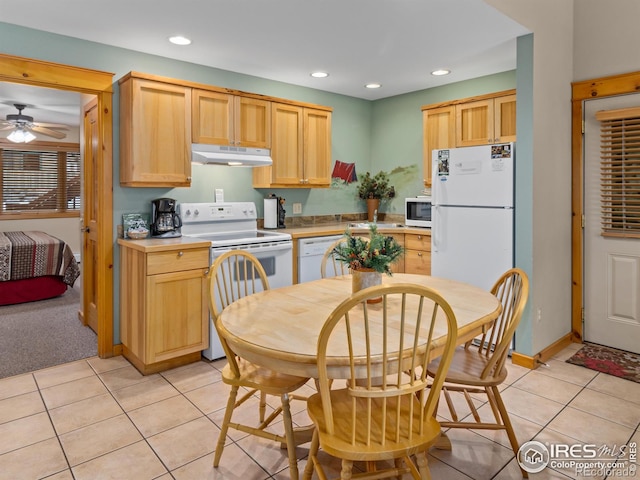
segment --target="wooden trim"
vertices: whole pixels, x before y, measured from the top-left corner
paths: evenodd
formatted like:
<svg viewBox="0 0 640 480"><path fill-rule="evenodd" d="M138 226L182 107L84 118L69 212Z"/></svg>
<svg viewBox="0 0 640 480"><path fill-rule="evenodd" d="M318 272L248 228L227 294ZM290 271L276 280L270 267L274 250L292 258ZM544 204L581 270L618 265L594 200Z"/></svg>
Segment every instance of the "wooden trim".
<svg viewBox="0 0 640 480"><path fill-rule="evenodd" d="M583 301L584 251L583 253L584 232L582 226L582 220L584 213L584 206L583 202L584 194L583 129L584 102L592 99L640 92L640 72L632 72L625 74L604 77L572 83L572 212L572 302L571 313L572 335L573 341L581 343L583 339L583 321L582 317Z"/></svg>
<svg viewBox="0 0 640 480"><path fill-rule="evenodd" d="M0 53L0 81L7 81L67 90L96 94L100 92L112 92L113 73L61 64L51 62L8 55Z"/></svg>
<svg viewBox="0 0 640 480"><path fill-rule="evenodd" d="M80 143L62 142L38 141L34 141L27 144L21 143L20 144L12 142L3 138L4 139L0 139L0 148L19 150L39 150L71 152L79 152L80 147Z"/></svg>
<svg viewBox="0 0 640 480"><path fill-rule="evenodd" d="M525 367L531 369L536 369L565 348L572 343L582 343L575 338L572 332L570 332L542 350L534 356L529 356L521 354L517 352L512 352L511 356L513 364Z"/></svg>
<svg viewBox="0 0 640 480"><path fill-rule="evenodd" d="M516 89L510 89L508 90L496 92L464 98L446 101L422 106L421 109L422 111L434 108L438 108L450 106L453 106L470 102L479 101L516 94Z"/></svg>
<svg viewBox="0 0 640 480"><path fill-rule="evenodd" d="M148 80L201 90L223 93L245 97L281 103L332 112L333 108L331 107L308 103L295 101L272 96L253 93L234 89L203 84L186 80L176 79L157 75L131 71L118 80L118 85L130 78L135 78ZM285 187L290 189L290 186Z"/></svg>
<svg viewBox="0 0 640 480"><path fill-rule="evenodd" d="M98 176L96 198L99 198L98 213L99 221L97 271L98 284L96 292L85 292L85 294L94 294L100 307L98 311L98 355L103 359L114 355L113 336L113 236L112 168L113 163L112 150L112 95L113 73L60 64L39 60L0 54L0 81L7 81L21 84L74 91L85 94L96 95L101 116L99 116L99 135L101 158L101 170Z"/></svg>
<svg viewBox="0 0 640 480"><path fill-rule="evenodd" d="M531 369L538 368L534 358L517 352L512 352L511 357L512 364L520 366Z"/></svg>

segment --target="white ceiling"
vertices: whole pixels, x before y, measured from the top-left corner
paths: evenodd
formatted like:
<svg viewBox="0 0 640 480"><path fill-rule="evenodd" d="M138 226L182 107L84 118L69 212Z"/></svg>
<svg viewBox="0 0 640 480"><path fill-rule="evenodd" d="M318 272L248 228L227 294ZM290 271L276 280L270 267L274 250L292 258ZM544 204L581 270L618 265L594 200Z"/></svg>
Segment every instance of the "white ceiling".
<svg viewBox="0 0 640 480"><path fill-rule="evenodd" d="M515 69L516 65L516 38L529 31L480 0L180 0L93 0L79 9L77 0L28 0L17 5L14 0L0 0L0 21L236 72L370 100L378 99ZM76 94L63 95L57 90L53 96L24 87L0 84L0 117L16 112L13 103L27 103L30 107L23 112L40 122L71 123L70 119L52 115L59 110L62 114L72 106L78 112L79 98ZM170 44L166 39L177 34L192 38L193 44L181 47ZM429 72L440 68L451 69L452 75L434 78ZM331 75L324 79L311 78L310 73L317 70L327 71ZM375 90L365 89L364 85L371 82L382 83L382 88Z"/></svg>

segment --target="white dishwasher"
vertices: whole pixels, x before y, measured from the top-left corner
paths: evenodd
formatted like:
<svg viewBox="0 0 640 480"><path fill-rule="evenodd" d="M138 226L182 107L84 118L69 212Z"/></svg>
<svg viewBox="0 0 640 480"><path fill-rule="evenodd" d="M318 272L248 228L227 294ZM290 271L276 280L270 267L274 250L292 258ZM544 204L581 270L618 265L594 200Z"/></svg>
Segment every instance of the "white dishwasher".
<svg viewBox="0 0 640 480"><path fill-rule="evenodd" d="M306 238L298 240L298 283L307 282L321 278L321 263L325 252L329 247L333 243L345 235L336 235ZM335 276L335 272L330 261L327 266L327 277Z"/></svg>

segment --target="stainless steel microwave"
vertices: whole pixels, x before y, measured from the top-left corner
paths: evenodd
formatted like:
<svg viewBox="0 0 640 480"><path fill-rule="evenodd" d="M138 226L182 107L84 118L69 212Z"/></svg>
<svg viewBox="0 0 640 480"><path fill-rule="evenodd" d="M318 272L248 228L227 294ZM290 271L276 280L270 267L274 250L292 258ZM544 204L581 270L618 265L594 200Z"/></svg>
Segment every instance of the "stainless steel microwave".
<svg viewBox="0 0 640 480"><path fill-rule="evenodd" d="M418 197L406 198L405 201L405 225L410 226L431 228L432 212L432 200L430 196L416 196Z"/></svg>

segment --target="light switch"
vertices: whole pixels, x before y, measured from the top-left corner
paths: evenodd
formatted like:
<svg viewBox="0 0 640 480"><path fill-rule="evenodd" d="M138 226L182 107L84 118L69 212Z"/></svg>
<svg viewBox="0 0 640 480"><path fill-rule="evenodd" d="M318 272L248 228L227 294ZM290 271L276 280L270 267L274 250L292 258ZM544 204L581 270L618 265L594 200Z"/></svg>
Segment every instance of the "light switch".
<svg viewBox="0 0 640 480"><path fill-rule="evenodd" d="M300 203L293 203L293 214L301 214L302 212L302 204Z"/></svg>

